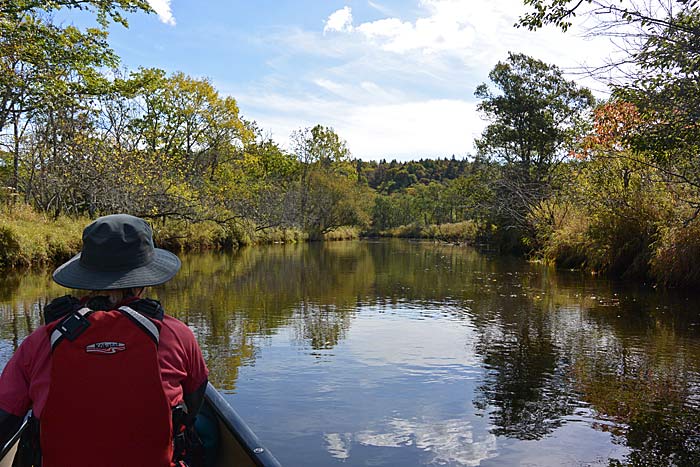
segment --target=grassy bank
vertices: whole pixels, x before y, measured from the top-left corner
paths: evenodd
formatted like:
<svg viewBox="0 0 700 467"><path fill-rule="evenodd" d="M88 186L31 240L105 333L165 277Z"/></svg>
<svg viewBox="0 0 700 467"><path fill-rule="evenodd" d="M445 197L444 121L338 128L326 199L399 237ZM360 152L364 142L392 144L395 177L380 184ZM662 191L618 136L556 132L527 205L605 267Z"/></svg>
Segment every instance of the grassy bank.
<svg viewBox="0 0 700 467"><path fill-rule="evenodd" d="M90 218L62 216L55 218L36 211L29 206L21 204L11 206L7 205L0 208L0 269L33 267L59 265L80 251L82 232L85 226L91 222ZM253 225L223 225L210 221L194 223L171 220L150 222L153 228L155 244L159 247L175 251L196 251L214 249L234 249L246 245L305 242L309 240L308 235L298 229L271 228L257 231ZM354 227L341 227L325 234L324 241L359 239L359 229Z"/></svg>
<svg viewBox="0 0 700 467"><path fill-rule="evenodd" d="M62 216L54 220L42 214L36 212L28 206L19 204L11 207L5 207L0 210L0 268L27 267L36 265L57 264L66 260L79 251L83 227L90 221L86 218L71 218Z"/></svg>
<svg viewBox="0 0 700 467"><path fill-rule="evenodd" d="M463 221L464 222L435 225L427 225L413 224L401 226L379 232L378 235L382 237L412 238L417 239L431 239L449 242L467 244L471 245L476 244L483 235L484 229L473 220Z"/></svg>
<svg viewBox="0 0 700 467"><path fill-rule="evenodd" d="M686 226L679 226L660 216L650 216L639 203L631 214L618 218L595 218L578 213L572 215L546 238L539 253L539 257L548 263L564 268L579 269L642 282L652 283L667 288L671 287L692 288L700 285L700 225L691 222ZM681 213L678 217L689 219L693 213Z"/></svg>

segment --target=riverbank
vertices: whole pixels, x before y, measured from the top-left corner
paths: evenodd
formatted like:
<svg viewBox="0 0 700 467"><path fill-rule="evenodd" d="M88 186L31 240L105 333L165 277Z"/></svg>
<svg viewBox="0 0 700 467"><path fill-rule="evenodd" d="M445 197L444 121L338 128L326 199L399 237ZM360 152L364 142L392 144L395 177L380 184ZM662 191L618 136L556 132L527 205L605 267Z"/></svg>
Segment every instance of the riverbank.
<svg viewBox="0 0 700 467"><path fill-rule="evenodd" d="M472 220L456 223L423 225L415 223L380 231L372 234L373 236L393 238L428 239L469 245L473 245L477 244L485 231L485 228Z"/></svg>
<svg viewBox="0 0 700 467"><path fill-rule="evenodd" d="M700 228L696 223L680 228L658 225L661 223L620 224L601 229L591 229L590 220L578 217L541 237L539 246L525 252L521 239L504 230L499 230L494 226L473 221L436 225L409 224L377 232L370 232L369 236L435 240L478 247L493 251L519 253L533 261L569 270L579 270L598 275L658 286L667 289L673 288L690 289L700 286Z"/></svg>
<svg viewBox="0 0 700 467"><path fill-rule="evenodd" d="M83 228L92 220L86 216L76 217L62 215L55 218L36 211L27 205L18 204L0 209L0 269L42 267L59 265L80 251ZM212 221L193 223L176 220L150 221L154 232L154 241L158 247L176 251L197 251L215 249L233 249L248 245L284 243L295 243L309 241L309 235L298 229L273 228L257 230L253 227L222 225ZM360 229L353 227L341 227L325 234L323 239L328 241L357 239L360 235Z"/></svg>

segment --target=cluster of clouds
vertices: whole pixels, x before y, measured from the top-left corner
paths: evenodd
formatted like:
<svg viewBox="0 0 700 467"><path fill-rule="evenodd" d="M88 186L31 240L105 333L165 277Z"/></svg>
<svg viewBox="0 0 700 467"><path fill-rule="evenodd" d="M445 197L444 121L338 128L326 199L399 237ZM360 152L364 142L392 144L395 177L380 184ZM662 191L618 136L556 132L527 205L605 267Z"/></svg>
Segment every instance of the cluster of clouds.
<svg viewBox="0 0 700 467"><path fill-rule="evenodd" d="M306 124L322 123L334 127L347 142L354 155L368 159L387 157L399 158L464 156L474 151L473 142L481 133L487 123L481 119L476 109L478 103L472 94L478 84L488 81L488 73L497 61L506 59L509 51L523 52L566 69L578 67L585 63L596 62L608 45L586 39L572 31L566 35L553 28L533 32L513 27L525 8L520 0L493 0L487 3L463 0L418 0L418 15L391 14L388 8L376 2L367 3L380 13L380 19L358 22L350 5L329 13L321 31L293 31L285 42L299 48L297 55L331 56L334 65L316 68L298 79L306 79L306 95L297 97L304 102L317 102ZM263 94L267 99L265 114L277 123L273 127L277 137L301 122L298 113L286 114L278 103L283 101L279 87ZM245 99L240 102L245 110Z"/></svg>
<svg viewBox="0 0 700 467"><path fill-rule="evenodd" d="M457 56L466 62L491 68L497 59L505 58L508 51L523 51L544 60L554 62L564 67L572 67L600 58L600 41L586 40L574 31L565 35L555 28L544 28L536 32L514 27L520 15L528 11L521 0L492 0L488 2L475 2L464 0L419 0L418 5L423 13L413 20L404 20L396 16L355 24L351 7L347 6L330 14L324 23L323 35L336 34L353 34L368 46L403 55L419 52L425 55Z"/></svg>
<svg viewBox="0 0 700 467"><path fill-rule="evenodd" d="M566 69L577 67L584 63L597 64L611 46L602 40L586 40L571 29L566 35L553 28L533 32L513 27L518 18L526 9L521 0L491 0L487 3L464 0L413 0L400 6L385 4L380 0L366 0L366 5L354 3L329 12L316 29L285 25L264 33L264 75L245 83L236 82L222 87L236 97L244 114L270 129L273 137L284 144L292 130L317 124L331 126L345 139L354 155L366 159L464 156L474 151L473 142L486 125L476 110L475 87L488 80L488 73L498 61L506 59L509 51L523 52ZM169 0L148 0L163 23L175 24Z"/></svg>
<svg viewBox="0 0 700 467"><path fill-rule="evenodd" d="M475 10L488 13L490 3L482 5L456 0L422 0L419 5L428 13L413 22L394 17L390 17L357 25L353 25L352 9L347 6L331 14L325 24L324 33L337 32L356 32L375 45L387 51L401 53L418 50L428 53L434 53L444 51L464 51L473 45L477 36L476 26L473 22Z"/></svg>

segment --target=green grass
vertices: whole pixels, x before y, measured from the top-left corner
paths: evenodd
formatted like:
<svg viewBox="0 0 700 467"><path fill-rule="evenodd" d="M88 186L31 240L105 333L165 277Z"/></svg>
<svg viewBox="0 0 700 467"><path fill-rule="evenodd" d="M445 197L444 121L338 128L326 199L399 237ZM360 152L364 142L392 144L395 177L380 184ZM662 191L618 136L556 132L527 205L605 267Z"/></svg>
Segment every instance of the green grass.
<svg viewBox="0 0 700 467"><path fill-rule="evenodd" d="M263 244L296 243L308 241L308 235L300 230L296 229L270 228L269 229L261 230L254 233L252 243L257 244Z"/></svg>

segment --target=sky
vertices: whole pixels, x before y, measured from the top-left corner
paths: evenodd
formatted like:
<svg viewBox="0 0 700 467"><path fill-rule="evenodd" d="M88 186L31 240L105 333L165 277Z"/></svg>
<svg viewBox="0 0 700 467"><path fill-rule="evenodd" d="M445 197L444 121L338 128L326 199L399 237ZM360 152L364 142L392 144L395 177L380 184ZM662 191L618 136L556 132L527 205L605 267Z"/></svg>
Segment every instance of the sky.
<svg viewBox="0 0 700 467"><path fill-rule="evenodd" d="M149 0L157 14L129 16L129 30L116 25L111 28L110 42L126 68L159 67L171 72L182 71L194 77L208 78L222 94L235 96L243 117L254 121L286 148L292 131L318 124L332 127L347 143L353 156L367 160L390 159L407 160L430 157L466 157L474 152L473 143L487 125L476 110L475 88L488 80L488 72L510 52L522 52L564 69L573 78L604 96L605 88L575 72L583 65L598 65L615 50L605 38L585 39L581 29L572 28L565 34L551 27L535 32L512 27L525 8L518 0Z"/></svg>

